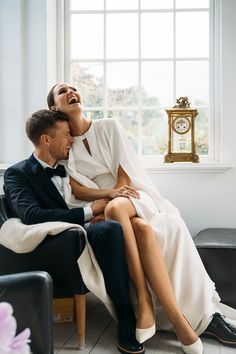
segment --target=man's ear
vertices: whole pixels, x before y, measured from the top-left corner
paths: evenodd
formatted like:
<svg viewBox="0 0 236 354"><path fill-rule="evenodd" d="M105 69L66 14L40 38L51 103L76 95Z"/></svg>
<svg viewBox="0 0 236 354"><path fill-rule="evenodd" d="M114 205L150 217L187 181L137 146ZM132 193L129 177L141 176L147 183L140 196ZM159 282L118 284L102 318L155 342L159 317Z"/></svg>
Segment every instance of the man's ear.
<svg viewBox="0 0 236 354"><path fill-rule="evenodd" d="M40 137L41 142L45 145L48 145L49 144L51 140L50 136L46 134L42 134Z"/></svg>
<svg viewBox="0 0 236 354"><path fill-rule="evenodd" d="M53 111L57 111L57 110L56 106L52 106L51 109Z"/></svg>

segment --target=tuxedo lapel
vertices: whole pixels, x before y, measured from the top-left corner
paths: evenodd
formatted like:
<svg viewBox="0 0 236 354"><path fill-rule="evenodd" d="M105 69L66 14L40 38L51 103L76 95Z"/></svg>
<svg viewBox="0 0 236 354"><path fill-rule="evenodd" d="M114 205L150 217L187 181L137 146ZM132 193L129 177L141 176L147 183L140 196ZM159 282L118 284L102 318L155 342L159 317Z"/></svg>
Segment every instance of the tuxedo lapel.
<svg viewBox="0 0 236 354"><path fill-rule="evenodd" d="M47 195L61 206L64 208L68 208L68 207L60 193L53 183L50 178L47 174L44 169L40 164L35 158L33 153L27 161L27 165L28 169L31 174L32 178L32 182L33 182L45 192L46 190Z"/></svg>

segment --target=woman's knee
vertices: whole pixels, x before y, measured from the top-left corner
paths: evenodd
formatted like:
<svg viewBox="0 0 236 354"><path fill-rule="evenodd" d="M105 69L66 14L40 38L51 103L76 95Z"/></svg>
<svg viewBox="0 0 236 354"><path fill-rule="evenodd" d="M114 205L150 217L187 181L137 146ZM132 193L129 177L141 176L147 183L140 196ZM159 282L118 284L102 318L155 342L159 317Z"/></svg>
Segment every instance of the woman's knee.
<svg viewBox="0 0 236 354"><path fill-rule="evenodd" d="M127 218L131 218L135 216L136 212L135 208L132 203L128 198L122 197L117 197L108 203L104 211L105 217L105 219L113 219L118 221L121 222L127 219Z"/></svg>
<svg viewBox="0 0 236 354"><path fill-rule="evenodd" d="M143 241L147 242L149 239L153 238L153 234L152 229L150 224L143 219L138 217L131 219L131 220L133 228L137 241Z"/></svg>
<svg viewBox="0 0 236 354"><path fill-rule="evenodd" d="M104 211L105 217L107 219L116 219L116 217L120 214L122 206L124 206L124 204L121 198L115 198L107 204Z"/></svg>

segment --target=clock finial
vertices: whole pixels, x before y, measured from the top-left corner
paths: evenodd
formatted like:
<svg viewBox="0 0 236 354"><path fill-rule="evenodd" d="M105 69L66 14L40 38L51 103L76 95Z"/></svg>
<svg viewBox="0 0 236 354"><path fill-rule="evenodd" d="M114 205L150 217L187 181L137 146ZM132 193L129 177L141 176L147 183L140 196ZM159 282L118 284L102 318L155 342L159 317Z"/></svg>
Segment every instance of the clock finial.
<svg viewBox="0 0 236 354"><path fill-rule="evenodd" d="M180 108L189 108L190 106L190 102L189 104L188 97L186 96L182 96L184 97L178 97L180 98L176 99L176 103L178 103L173 107L175 108L179 107Z"/></svg>

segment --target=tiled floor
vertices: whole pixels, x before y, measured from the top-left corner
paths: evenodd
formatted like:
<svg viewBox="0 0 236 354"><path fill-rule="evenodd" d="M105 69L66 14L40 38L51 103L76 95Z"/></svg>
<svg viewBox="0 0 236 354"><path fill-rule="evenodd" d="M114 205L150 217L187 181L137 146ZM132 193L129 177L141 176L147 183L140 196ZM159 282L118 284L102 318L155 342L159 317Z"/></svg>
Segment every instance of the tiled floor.
<svg viewBox="0 0 236 354"><path fill-rule="evenodd" d="M85 349L79 351L76 347L76 336L75 323L57 324L54 327L55 354L72 354L76 353L81 354L104 354L119 353L116 347L116 323L111 318L104 305L97 301L95 297L91 294L88 294L87 306L86 339ZM183 354L181 347L175 335L170 333L159 332L146 343L146 354ZM236 354L236 349L223 346L214 341L203 338L204 354Z"/></svg>

